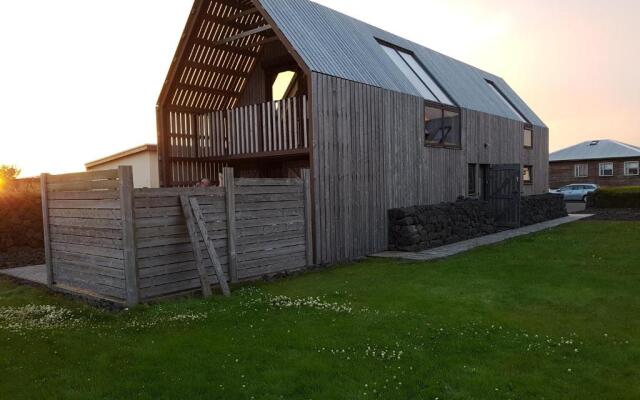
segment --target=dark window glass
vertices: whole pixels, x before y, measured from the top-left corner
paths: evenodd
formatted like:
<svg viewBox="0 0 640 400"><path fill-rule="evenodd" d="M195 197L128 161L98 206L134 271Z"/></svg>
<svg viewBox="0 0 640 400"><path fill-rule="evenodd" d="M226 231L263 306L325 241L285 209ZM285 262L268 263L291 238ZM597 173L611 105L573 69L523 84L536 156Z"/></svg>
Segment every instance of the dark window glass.
<svg viewBox="0 0 640 400"><path fill-rule="evenodd" d="M444 144L450 146L461 147L461 141L460 118L459 113L446 110L444 112L443 127L444 133L445 131Z"/></svg>
<svg viewBox="0 0 640 400"><path fill-rule="evenodd" d="M436 146L440 146L461 147L461 142L460 113L431 106L425 106L425 139L427 145Z"/></svg>
<svg viewBox="0 0 640 400"><path fill-rule="evenodd" d="M443 138L442 124L443 114L443 109L435 108L427 106L425 109L425 126L426 140L427 144L437 145L441 143Z"/></svg>

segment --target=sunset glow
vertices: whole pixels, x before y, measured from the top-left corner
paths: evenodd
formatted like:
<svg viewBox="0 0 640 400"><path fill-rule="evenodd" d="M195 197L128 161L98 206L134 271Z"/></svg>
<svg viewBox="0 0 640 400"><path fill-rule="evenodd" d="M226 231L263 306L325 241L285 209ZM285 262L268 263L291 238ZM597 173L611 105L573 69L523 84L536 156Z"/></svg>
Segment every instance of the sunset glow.
<svg viewBox="0 0 640 400"><path fill-rule="evenodd" d="M0 66L0 113L3 117L0 127L0 164L14 164L22 169L22 176L83 170L84 163L135 146L156 141L155 104L192 5L192 0L115 0L101 4L84 0L36 1L32 2L7 1L0 3L0 47L4 61ZM640 146L640 80L637 76L637 67L640 63L640 47L635 43L640 31L635 20L640 13L640 2L629 0L598 1L594 0L524 0L515 2L504 0L409 0L392 2L377 0L318 0L323 4L468 63L501 76L514 88L550 128L552 151L586 140L610 138Z"/></svg>

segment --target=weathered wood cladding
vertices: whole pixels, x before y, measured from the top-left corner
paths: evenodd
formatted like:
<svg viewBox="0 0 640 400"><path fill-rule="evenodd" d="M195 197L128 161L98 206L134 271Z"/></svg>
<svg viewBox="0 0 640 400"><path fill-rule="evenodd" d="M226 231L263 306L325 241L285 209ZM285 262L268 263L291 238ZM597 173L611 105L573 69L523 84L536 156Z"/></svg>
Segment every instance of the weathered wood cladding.
<svg viewBox="0 0 640 400"><path fill-rule="evenodd" d="M544 193L548 188L549 128L534 126L534 144L532 148L524 148L524 126L522 122L471 110L463 110L462 117L463 128L464 150L466 154L466 164L516 164L533 167L533 181L531 185L522 185L522 191L524 195L530 195Z"/></svg>
<svg viewBox="0 0 640 400"><path fill-rule="evenodd" d="M226 276L229 277L229 234L234 231L233 247L236 255L236 272L233 277L239 281L253 280L265 276L297 270L308 266L309 224L305 207L309 185L298 179L236 179L232 190L234 207L228 207L227 188L202 188L142 189L132 190L132 231L126 232L129 218L123 218L122 189L104 189L99 186L119 188L118 171L110 171L108 176L103 172L78 175L71 181L61 180L59 176L48 176L47 205L54 284L69 291L81 292L123 303L130 301L128 282L135 282L135 293L143 301L177 293L199 290L202 283L182 207L181 196L196 198L205 221L208 235L213 242ZM218 281L201 234L199 234L204 266L210 279L215 285ZM124 265L134 265L134 280L128 275ZM229 218L233 218L233 224L229 224Z"/></svg>
<svg viewBox="0 0 640 400"><path fill-rule="evenodd" d="M246 86L238 102L238 106L243 106L262 103L270 101L266 92L267 84L267 74L265 67L276 63L280 60L288 58L294 63L293 59L289 54L286 48L280 41L277 41L266 45L258 60L257 65L249 78Z"/></svg>
<svg viewBox="0 0 640 400"><path fill-rule="evenodd" d="M534 149L524 149L522 123L469 110L462 110L462 149L424 147L424 99L313 72L311 94L313 138L313 161L316 263L325 264L351 260L387 249L387 210L394 208L451 201L467 194L467 163L534 165L534 184L523 188L525 194L542 193L547 187L548 129L536 127Z"/></svg>

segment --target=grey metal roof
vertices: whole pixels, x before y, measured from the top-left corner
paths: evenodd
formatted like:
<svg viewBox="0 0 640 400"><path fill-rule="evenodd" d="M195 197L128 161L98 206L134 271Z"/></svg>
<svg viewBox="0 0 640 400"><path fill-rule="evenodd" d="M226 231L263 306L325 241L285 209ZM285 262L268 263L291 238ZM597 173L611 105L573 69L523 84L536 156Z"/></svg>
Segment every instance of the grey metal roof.
<svg viewBox="0 0 640 400"><path fill-rule="evenodd" d="M640 147L627 144L612 140L596 140L581 143L550 154L550 162L558 161L587 160L604 159L627 158L638 157L640 160Z"/></svg>
<svg viewBox="0 0 640 400"><path fill-rule="evenodd" d="M525 117L534 125L545 126L541 120L502 78L461 62L321 5L307 0L259 0L262 5L308 66L313 71L412 95L421 96L386 54L376 39L382 40L413 52L439 84L460 107L518 120L517 116L496 94L488 85L484 79L492 80Z"/></svg>

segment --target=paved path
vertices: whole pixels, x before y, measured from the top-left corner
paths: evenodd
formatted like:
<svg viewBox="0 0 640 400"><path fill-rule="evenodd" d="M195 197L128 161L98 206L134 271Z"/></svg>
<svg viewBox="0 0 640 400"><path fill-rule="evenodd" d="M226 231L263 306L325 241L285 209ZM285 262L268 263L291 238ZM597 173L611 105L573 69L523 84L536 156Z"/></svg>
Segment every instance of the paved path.
<svg viewBox="0 0 640 400"><path fill-rule="evenodd" d="M433 260L444 258L468 251L477 247L499 243L509 239L553 228L565 224L577 221L592 216L587 214L581 215L572 214L567 217L545 222L538 224L506 231L444 246L420 252L384 252L373 255L373 257L390 258L399 258L403 259L424 261Z"/></svg>
<svg viewBox="0 0 640 400"><path fill-rule="evenodd" d="M587 205L583 202L566 202L567 211L571 214L575 213L579 213L585 210Z"/></svg>
<svg viewBox="0 0 640 400"><path fill-rule="evenodd" d="M21 280L43 285L46 285L46 265L39 265L37 266L32 266L9 269L0 270L0 275L4 275Z"/></svg>

